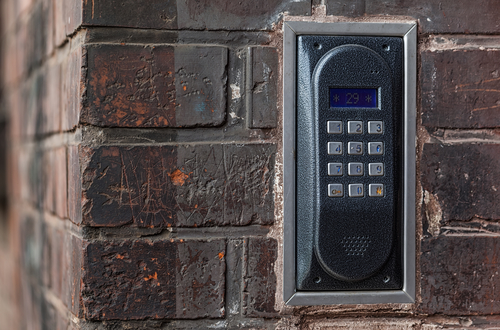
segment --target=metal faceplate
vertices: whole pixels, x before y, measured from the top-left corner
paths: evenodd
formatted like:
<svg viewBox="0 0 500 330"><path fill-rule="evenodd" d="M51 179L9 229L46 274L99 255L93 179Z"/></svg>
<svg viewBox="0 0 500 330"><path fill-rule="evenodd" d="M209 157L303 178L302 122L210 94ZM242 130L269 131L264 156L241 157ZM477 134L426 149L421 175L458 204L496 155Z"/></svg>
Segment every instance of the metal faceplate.
<svg viewBox="0 0 500 330"><path fill-rule="evenodd" d="M402 288L402 265L401 222L403 217L401 205L402 195L401 147L402 141L403 38L398 37L350 37L328 36L298 36L297 43L297 218L297 290L382 290ZM377 90L378 106L373 108L352 107L332 107L329 88L342 88L348 91L363 88L373 88ZM368 121L383 121L384 130L382 135L368 134ZM379 177L369 176L368 167L369 163L383 163L385 174ZM328 174L328 163L342 164L344 175L333 177ZM341 122L343 126L342 134L328 134L327 121ZM370 155L369 144L379 142L384 147L383 155ZM328 190L331 184L340 184L343 189L342 197L332 197ZM369 184L384 188L383 197L370 197ZM327 148L328 142L339 143L343 148L339 154L330 154ZM360 134L350 134L348 123L357 123L360 128ZM348 164L356 165L362 174L353 177ZM350 146L357 146L359 152L351 153Z"/></svg>

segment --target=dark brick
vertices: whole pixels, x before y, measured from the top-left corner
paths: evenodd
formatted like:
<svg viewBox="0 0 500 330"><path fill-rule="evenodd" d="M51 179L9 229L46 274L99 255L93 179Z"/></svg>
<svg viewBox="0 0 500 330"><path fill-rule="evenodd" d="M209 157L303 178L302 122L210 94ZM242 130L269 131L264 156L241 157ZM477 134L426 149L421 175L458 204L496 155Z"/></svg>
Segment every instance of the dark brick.
<svg viewBox="0 0 500 330"><path fill-rule="evenodd" d="M238 146L234 145L164 146L146 147L103 147L95 149L82 148L80 159L82 165L83 215L84 223L93 226L116 226L129 225L141 227L196 226L270 224L274 221L273 183L275 146L267 144Z"/></svg>
<svg viewBox="0 0 500 330"><path fill-rule="evenodd" d="M432 0L428 1L410 0L393 1L383 0L375 0L371 1L361 0L350 1L338 0L327 0L327 15L345 16L352 17L375 15L399 15L413 17L419 20L419 27L423 33L495 33L500 31L497 14L500 9L500 3L487 0L476 1L472 7L469 0L454 0L442 1Z"/></svg>
<svg viewBox="0 0 500 330"><path fill-rule="evenodd" d="M421 73L422 81L422 107L423 111L422 122L425 126L434 127L476 128L495 127L500 126L500 104L498 93L500 86L500 72L497 64L500 60L500 50L448 50L440 52L423 52Z"/></svg>
<svg viewBox="0 0 500 330"><path fill-rule="evenodd" d="M458 220L469 220L475 217L486 219L500 219L500 205L498 201L500 197L500 190L498 186L500 181L500 144L479 144L459 144L455 145L425 144L423 150L421 166L422 172L422 188L437 197L441 208L443 221Z"/></svg>
<svg viewBox="0 0 500 330"><path fill-rule="evenodd" d="M237 1L215 0L179 0L177 4L178 22L179 29L203 29L248 30L252 29L267 30L271 30L275 24L279 21L285 11L292 15L311 15L311 0L277 0Z"/></svg>
<svg viewBox="0 0 500 330"><path fill-rule="evenodd" d="M56 45L61 45L65 40L68 35L72 35L75 31L82 23L82 2L87 2L87 0L54 0L54 39Z"/></svg>
<svg viewBox="0 0 500 330"><path fill-rule="evenodd" d="M498 275L498 261L500 257L500 241L498 237L490 236L441 236L423 241L421 247L421 278L422 302L419 307L420 311L427 314L467 315L474 314L497 314L500 310L500 294L497 288L500 284L500 279Z"/></svg>
<svg viewBox="0 0 500 330"><path fill-rule="evenodd" d="M94 0L92 1L84 1L83 11L84 25L135 27L140 28L169 29L177 29L177 9L176 0L149 0L147 5L140 5L134 0Z"/></svg>
<svg viewBox="0 0 500 330"><path fill-rule="evenodd" d="M245 286L243 295L244 303L244 315L251 317L276 317L279 313L274 309L276 289L276 276L274 268L277 257L277 240L270 238L251 238L246 240L246 249L245 257L246 265L244 282Z"/></svg>
<svg viewBox="0 0 500 330"><path fill-rule="evenodd" d="M244 30L262 29L271 30L273 26L282 16L285 11L293 15L311 15L311 0L274 0L245 2L218 0L166 0L150 0L147 6L138 6L134 0L95 0L84 2L83 11L83 25L136 27L141 28L166 29L193 29L200 30L209 29Z"/></svg>
<svg viewBox="0 0 500 330"><path fill-rule="evenodd" d="M278 90L277 84L279 76L279 66L278 49L269 47L249 47L249 73L249 83L247 87L250 115L249 128L275 128L277 124Z"/></svg>
<svg viewBox="0 0 500 330"><path fill-rule="evenodd" d="M227 49L222 47L174 46L161 46L149 47L125 45L103 45L88 47L88 75L87 88L88 102L81 119L85 123L101 126L140 127L172 127L217 126L224 122L226 109Z"/></svg>
<svg viewBox="0 0 500 330"><path fill-rule="evenodd" d="M117 319L127 320L148 318L159 319L181 318L185 319L209 317L219 318L224 316L225 244L223 240L216 240L208 242L173 240L152 242L146 241L98 242L89 244L85 251L85 273L83 278L85 318L102 320Z"/></svg>

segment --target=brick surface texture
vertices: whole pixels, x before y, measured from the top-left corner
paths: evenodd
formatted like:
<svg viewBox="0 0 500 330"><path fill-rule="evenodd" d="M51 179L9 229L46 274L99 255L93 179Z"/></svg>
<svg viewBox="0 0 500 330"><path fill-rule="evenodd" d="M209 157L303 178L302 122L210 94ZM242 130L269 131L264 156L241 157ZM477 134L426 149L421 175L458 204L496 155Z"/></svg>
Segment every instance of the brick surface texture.
<svg viewBox="0 0 500 330"><path fill-rule="evenodd" d="M221 329L297 330L370 329L498 329L500 325L499 267L500 201L500 46L499 1L377 0L261 0L251 1L209 0L3 0L0 6L0 279L0 330ZM322 22L351 21L409 21L417 23L417 125L416 302L407 304L312 306L285 306L282 289L283 265L283 206L289 197L283 193L283 135L283 107L283 77L283 19Z"/></svg>

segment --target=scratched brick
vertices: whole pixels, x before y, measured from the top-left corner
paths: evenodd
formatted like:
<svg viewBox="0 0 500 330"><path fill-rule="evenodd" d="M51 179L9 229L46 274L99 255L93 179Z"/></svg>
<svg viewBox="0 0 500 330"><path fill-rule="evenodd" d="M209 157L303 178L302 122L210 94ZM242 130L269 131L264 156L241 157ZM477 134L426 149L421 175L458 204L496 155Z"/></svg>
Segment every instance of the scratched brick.
<svg viewBox="0 0 500 330"><path fill-rule="evenodd" d="M134 0L93 0L84 2L83 11L83 25L92 26L116 26L161 29L192 29L196 30L211 29L241 30L260 29L272 30L274 23L280 19L285 11L292 15L311 15L311 0L261 0L246 2L219 0L178 0L150 0L147 6L138 6Z"/></svg>
<svg viewBox="0 0 500 330"><path fill-rule="evenodd" d="M276 289L276 276L274 268L277 257L277 240L270 238L251 238L245 240L246 245L245 258L246 262L244 274L243 307L244 314L249 317L276 317L279 313L274 309Z"/></svg>
<svg viewBox="0 0 500 330"><path fill-rule="evenodd" d="M164 146L146 147L118 147L80 148L80 161L82 168L82 188L83 196L82 217L85 224L93 226L120 226L127 225L141 227L198 226L265 224L271 224L274 219L273 185L275 146L267 144L237 146L233 145Z"/></svg>
<svg viewBox="0 0 500 330"><path fill-rule="evenodd" d="M149 0L147 5L140 5L134 0L93 0L91 1L84 1L83 10L83 21L84 25L133 27L140 28L169 29L177 29L177 11L176 0Z"/></svg>
<svg viewBox="0 0 500 330"><path fill-rule="evenodd" d="M475 217L496 220L500 219L500 205L498 201L500 197L500 191L498 183L500 179L500 169L498 165L500 160L500 145L496 144L459 144L453 145L425 144L423 149L421 165L421 172L422 188L436 197L441 209L443 222L454 220L468 221Z"/></svg>
<svg viewBox="0 0 500 330"><path fill-rule="evenodd" d="M84 294L85 318L95 320L123 319L128 320L149 318L158 319L220 318L224 316L225 244L224 240L213 240L209 242L195 241L170 241L143 241L97 242L89 244L85 250L83 285Z"/></svg>
<svg viewBox="0 0 500 330"><path fill-rule="evenodd" d="M278 90L277 84L279 76L279 66L278 49L270 47L249 47L250 66L249 71L251 72L249 85L247 87L248 90L249 110L251 114L249 125L250 128L275 128L277 124Z"/></svg>
<svg viewBox="0 0 500 330"><path fill-rule="evenodd" d="M497 14L500 9L500 3L487 0L476 1L474 6L470 6L470 1L466 0L453 0L441 1L431 0L427 1L413 0L392 1L384 0L375 0L371 1L359 0L352 1L338 0L326 0L327 15L345 16L352 17L386 15L384 16L399 15L418 19L420 30L425 33L494 33L500 31L500 26L497 22Z"/></svg>
<svg viewBox="0 0 500 330"><path fill-rule="evenodd" d="M177 20L179 29L195 29L200 30L204 29L245 30L257 29L260 30L269 30L273 29L275 23L280 20L285 11L290 15L311 15L311 0L266 0L244 1L210 0L185 0L183 1L177 1Z"/></svg>
<svg viewBox="0 0 500 330"><path fill-rule="evenodd" d="M500 257L500 242L497 236L489 236L462 235L458 236L440 236L422 241L421 250L421 274L422 301L419 307L420 312L427 314L465 315L476 314L484 315L497 314L500 310L500 294L496 288L500 285L500 279L498 275L498 261Z"/></svg>
<svg viewBox="0 0 500 330"><path fill-rule="evenodd" d="M422 122L424 126L435 127L477 128L492 127L498 127L500 123L500 99L499 95L500 83L500 72L497 64L500 60L500 50L447 50L440 52L423 52L421 73L422 79Z"/></svg>
<svg viewBox="0 0 500 330"><path fill-rule="evenodd" d="M226 79L227 49L222 47L180 46L159 46L152 47L124 45L100 45L88 47L88 79L86 84L88 99L81 118L82 122L100 126L129 127L173 127L216 126L224 123L226 106Z"/></svg>

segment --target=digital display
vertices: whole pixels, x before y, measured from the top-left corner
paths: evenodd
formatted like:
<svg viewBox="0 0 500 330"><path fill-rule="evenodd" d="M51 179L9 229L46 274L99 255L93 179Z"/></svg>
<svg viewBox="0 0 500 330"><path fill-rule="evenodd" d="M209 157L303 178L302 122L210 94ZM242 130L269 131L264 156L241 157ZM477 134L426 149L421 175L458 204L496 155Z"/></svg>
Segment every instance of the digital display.
<svg viewBox="0 0 500 330"><path fill-rule="evenodd" d="M339 108L337 107L346 108L378 108L378 104L377 99L378 92L377 88L330 88L330 107Z"/></svg>

